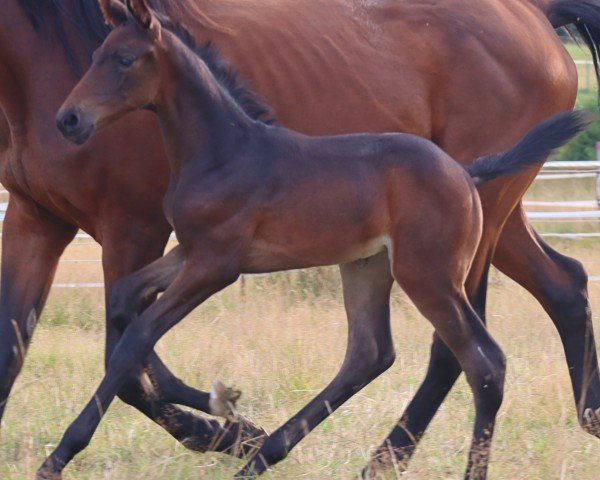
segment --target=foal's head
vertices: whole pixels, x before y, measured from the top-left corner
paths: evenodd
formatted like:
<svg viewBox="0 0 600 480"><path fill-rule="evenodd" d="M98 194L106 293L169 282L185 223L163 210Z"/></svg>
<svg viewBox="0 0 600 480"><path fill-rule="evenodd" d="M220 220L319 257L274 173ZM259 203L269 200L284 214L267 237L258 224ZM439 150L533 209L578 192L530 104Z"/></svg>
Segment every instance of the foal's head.
<svg viewBox="0 0 600 480"><path fill-rule="evenodd" d="M71 93L57 114L57 125L65 137L81 145L87 140L95 129L113 122L127 113L151 104L158 94L159 79L157 66L159 45L162 37L161 24L147 4L145 0L127 0L125 5L118 0L99 0L107 23L115 27L103 44L94 54L92 66Z"/></svg>

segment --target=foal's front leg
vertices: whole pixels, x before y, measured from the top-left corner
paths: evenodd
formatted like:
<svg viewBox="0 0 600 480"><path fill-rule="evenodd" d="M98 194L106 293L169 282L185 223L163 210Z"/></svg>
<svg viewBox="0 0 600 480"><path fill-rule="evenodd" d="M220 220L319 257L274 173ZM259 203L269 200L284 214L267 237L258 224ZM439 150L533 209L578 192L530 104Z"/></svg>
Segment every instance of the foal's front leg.
<svg viewBox="0 0 600 480"><path fill-rule="evenodd" d="M204 270L202 265L187 261L180 272L161 298L154 303L139 317L135 319L125 330L108 363L106 374L95 394L78 417L67 430L57 448L46 460L40 468L37 475L38 480L57 480L61 478L61 472L74 456L88 445L102 417L122 385L149 353L160 338L197 306L211 296L235 281L236 275L225 276L217 270Z"/></svg>
<svg viewBox="0 0 600 480"><path fill-rule="evenodd" d="M213 415L228 418L234 414L230 407L239 397L239 392L231 389L223 389L209 393L198 390L187 385L175 376L153 350L145 361L145 372L149 381L144 382L144 397L150 399L156 404L154 408L172 411L171 415L163 415L157 419L161 425L167 425L169 431L184 443L187 448L200 451L212 450L223 451L238 456L254 453L266 435L265 431L255 426L242 416L238 416L235 422L227 421L222 429L215 421L208 422L203 419L192 417L187 413L176 409L170 404L183 405ZM154 300L156 294L164 292L175 279L183 266L185 257L181 246L176 246L164 256L118 282L113 289L108 306L108 321L121 331ZM198 421L206 422L206 429L198 428ZM108 359L113 351L107 351ZM212 431L214 438L209 437Z"/></svg>

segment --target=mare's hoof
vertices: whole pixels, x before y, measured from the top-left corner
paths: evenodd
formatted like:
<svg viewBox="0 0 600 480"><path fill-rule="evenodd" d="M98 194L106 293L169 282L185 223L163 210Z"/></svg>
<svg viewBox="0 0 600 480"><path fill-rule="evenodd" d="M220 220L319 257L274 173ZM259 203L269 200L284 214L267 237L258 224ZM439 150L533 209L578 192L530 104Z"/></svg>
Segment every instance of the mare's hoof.
<svg viewBox="0 0 600 480"><path fill-rule="evenodd" d="M584 411L582 421L582 428L588 433L599 438L600 438L600 408L596 410L589 408Z"/></svg>
<svg viewBox="0 0 600 480"><path fill-rule="evenodd" d="M225 418L229 421L234 423L238 421L238 414L235 407L236 403L241 396L241 391L229 387L225 387L220 381L214 381L213 388L210 393L209 407L212 415Z"/></svg>

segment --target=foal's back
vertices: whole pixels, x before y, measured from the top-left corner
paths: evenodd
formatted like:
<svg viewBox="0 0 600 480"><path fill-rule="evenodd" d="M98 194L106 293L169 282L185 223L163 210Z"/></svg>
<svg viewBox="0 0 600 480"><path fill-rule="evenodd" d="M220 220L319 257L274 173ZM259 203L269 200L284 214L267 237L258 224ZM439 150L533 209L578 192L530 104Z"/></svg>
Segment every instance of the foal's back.
<svg viewBox="0 0 600 480"><path fill-rule="evenodd" d="M440 148L430 141L415 135L399 133L338 135L334 136L306 136L283 128L271 127L266 149L273 174L287 195L304 184L326 185L333 188L337 185L345 185L349 188L355 187L362 192L375 190L384 193L388 187L396 188L396 183L401 182L406 191L422 191L425 195L433 194L442 183L449 190L465 190L465 186L470 184L469 177L465 170Z"/></svg>

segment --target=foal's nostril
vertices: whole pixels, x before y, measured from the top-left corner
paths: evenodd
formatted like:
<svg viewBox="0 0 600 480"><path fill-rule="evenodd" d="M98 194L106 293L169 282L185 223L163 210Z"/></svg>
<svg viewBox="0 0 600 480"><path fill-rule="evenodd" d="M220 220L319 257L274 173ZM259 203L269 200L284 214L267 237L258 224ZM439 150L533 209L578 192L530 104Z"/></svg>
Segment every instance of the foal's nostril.
<svg viewBox="0 0 600 480"><path fill-rule="evenodd" d="M62 125L64 130L68 132L72 132L78 127L79 123L79 118L77 114L72 112L70 112L65 115L62 120Z"/></svg>

